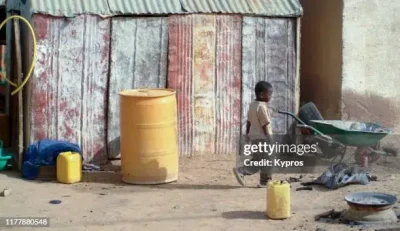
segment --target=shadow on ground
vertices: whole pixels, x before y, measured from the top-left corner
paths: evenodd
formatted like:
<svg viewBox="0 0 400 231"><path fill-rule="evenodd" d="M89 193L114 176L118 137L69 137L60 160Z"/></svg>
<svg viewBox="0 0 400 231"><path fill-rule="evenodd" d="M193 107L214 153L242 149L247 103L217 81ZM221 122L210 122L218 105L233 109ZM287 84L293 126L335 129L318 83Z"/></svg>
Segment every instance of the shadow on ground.
<svg viewBox="0 0 400 231"><path fill-rule="evenodd" d="M153 185L149 186L152 188L163 189L177 189L182 190L186 189L191 190L195 189L196 190L223 190L234 189L243 188L239 186L221 185L213 185L203 184L205 185L199 184L184 184L172 183L168 183L170 184L157 185Z"/></svg>
<svg viewBox="0 0 400 231"><path fill-rule="evenodd" d="M6 170L1 172L0 173L2 175L4 175L10 178L21 179L23 179L21 173L15 170Z"/></svg>
<svg viewBox="0 0 400 231"><path fill-rule="evenodd" d="M222 213L222 217L226 219L242 219L259 220L266 220L267 218L264 212L258 211L229 211L231 212L226 212Z"/></svg>

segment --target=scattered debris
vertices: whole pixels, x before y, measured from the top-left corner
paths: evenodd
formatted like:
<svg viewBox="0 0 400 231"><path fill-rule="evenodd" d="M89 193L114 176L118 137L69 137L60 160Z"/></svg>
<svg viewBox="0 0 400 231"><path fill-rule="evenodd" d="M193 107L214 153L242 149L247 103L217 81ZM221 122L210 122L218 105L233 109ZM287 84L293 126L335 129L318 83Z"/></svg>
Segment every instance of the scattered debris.
<svg viewBox="0 0 400 231"><path fill-rule="evenodd" d="M397 148L393 147L382 147L382 150L387 153L391 156L398 156L398 154L399 150Z"/></svg>
<svg viewBox="0 0 400 231"><path fill-rule="evenodd" d="M351 184L358 184L365 185L369 183L370 181L367 174L366 170L357 166L349 166L344 163L338 163L329 167L320 177L313 181L309 182L305 182L301 183L303 186L320 185L324 186L330 189L337 189L345 186Z"/></svg>
<svg viewBox="0 0 400 231"><path fill-rule="evenodd" d="M313 188L308 186L309 187L300 187L295 190L298 191L305 191L303 190L312 191L313 189Z"/></svg>
<svg viewBox="0 0 400 231"><path fill-rule="evenodd" d="M332 221L340 218L342 214L342 212L338 212L333 209L329 211L318 215L316 216L315 217L315 221L319 221L323 219L325 219L332 220Z"/></svg>
<svg viewBox="0 0 400 231"><path fill-rule="evenodd" d="M317 228L316 231L327 231L325 229L321 228Z"/></svg>
<svg viewBox="0 0 400 231"><path fill-rule="evenodd" d="M52 200L48 203L53 204L61 204L61 200Z"/></svg>
<svg viewBox="0 0 400 231"><path fill-rule="evenodd" d="M368 176L369 180L372 181L378 181L378 177L376 176Z"/></svg>
<svg viewBox="0 0 400 231"><path fill-rule="evenodd" d="M108 194L106 193L100 193L99 195L100 195L104 196Z"/></svg>
<svg viewBox="0 0 400 231"><path fill-rule="evenodd" d="M83 164L83 170L86 171L101 171L101 168L99 166L92 164Z"/></svg>
<svg viewBox="0 0 400 231"><path fill-rule="evenodd" d="M301 182L301 180L303 177L301 174L298 178L294 177L290 177L287 181L289 183Z"/></svg>
<svg viewBox="0 0 400 231"><path fill-rule="evenodd" d="M5 188L0 194L2 197L6 197L10 195L12 191L12 189L10 188Z"/></svg>

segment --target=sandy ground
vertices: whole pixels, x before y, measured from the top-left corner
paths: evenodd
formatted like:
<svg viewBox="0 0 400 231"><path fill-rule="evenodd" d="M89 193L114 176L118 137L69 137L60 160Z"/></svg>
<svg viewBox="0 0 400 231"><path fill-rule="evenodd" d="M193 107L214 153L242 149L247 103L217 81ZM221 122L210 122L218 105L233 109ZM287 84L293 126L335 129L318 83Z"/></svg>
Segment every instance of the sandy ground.
<svg viewBox="0 0 400 231"><path fill-rule="evenodd" d="M266 189L250 188L240 188L231 172L235 162L235 157L222 156L215 158L202 158L181 159L179 182L158 186L134 186L121 183L119 172L85 173L83 182L75 185L65 185L54 182L35 182L22 180L16 172L3 172L0 176L0 187L12 187L12 194L7 197L0 197L0 217L9 216L51 217L51 230L211 230L318 230L360 230L359 227L351 227L347 225L321 223L314 221L314 216L332 209L340 210L348 208L343 198L347 193L362 191L374 191L390 193L400 197L400 177L399 173L400 161L394 157L387 157L371 169L371 173L378 176L378 182L373 182L366 186L354 185L332 191L317 187L312 191L295 191L301 183L292 183L292 218L281 221L267 220L264 214L266 206ZM248 180L249 186L255 186L259 177L255 176ZM318 176L322 171L318 174L311 174L303 176L306 180ZM289 175L277 175L276 179L287 180ZM50 200L61 200L62 204L54 205L49 203ZM28 227L20 230L33 230Z"/></svg>

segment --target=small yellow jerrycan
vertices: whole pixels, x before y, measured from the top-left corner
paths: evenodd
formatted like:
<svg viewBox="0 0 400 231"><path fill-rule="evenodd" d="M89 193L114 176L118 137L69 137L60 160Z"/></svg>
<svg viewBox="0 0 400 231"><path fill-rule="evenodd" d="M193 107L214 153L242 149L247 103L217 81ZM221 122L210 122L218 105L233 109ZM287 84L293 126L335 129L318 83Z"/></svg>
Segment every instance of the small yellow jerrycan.
<svg viewBox="0 0 400 231"><path fill-rule="evenodd" d="M289 218L291 214L290 191L290 185L287 181L280 182L282 181L270 181L267 186L267 204L266 215L271 219L284 219Z"/></svg>
<svg viewBox="0 0 400 231"><path fill-rule="evenodd" d="M82 161L80 153L64 152L58 155L57 160L57 167L56 165L57 173L57 178L58 182L67 184L71 184L76 183L81 181L82 173Z"/></svg>

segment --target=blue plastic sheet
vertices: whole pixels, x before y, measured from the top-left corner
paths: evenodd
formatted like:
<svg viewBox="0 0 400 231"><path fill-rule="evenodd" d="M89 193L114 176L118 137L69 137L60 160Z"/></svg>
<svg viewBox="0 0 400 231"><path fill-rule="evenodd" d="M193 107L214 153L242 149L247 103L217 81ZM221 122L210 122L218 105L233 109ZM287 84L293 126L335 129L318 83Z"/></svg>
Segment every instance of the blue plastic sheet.
<svg viewBox="0 0 400 231"><path fill-rule="evenodd" d="M22 174L24 178L31 180L36 179L38 175L40 166L55 166L57 157L60 153L65 152L78 152L82 157L82 153L80 148L78 145L64 141L49 140L45 139L30 145L24 154L24 160L22 168Z"/></svg>

